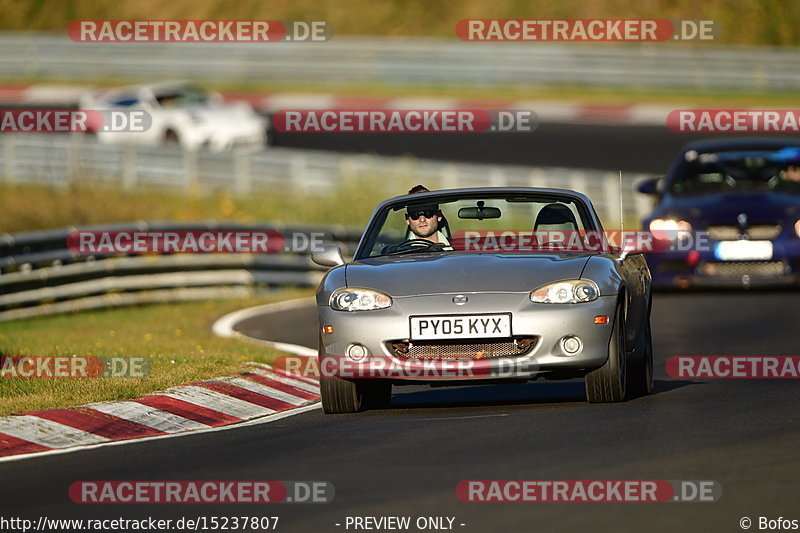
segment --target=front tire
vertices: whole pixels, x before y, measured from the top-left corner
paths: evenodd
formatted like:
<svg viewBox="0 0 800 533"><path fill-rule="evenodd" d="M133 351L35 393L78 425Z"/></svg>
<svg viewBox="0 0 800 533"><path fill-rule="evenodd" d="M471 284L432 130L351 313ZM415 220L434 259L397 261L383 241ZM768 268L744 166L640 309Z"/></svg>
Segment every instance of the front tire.
<svg viewBox="0 0 800 533"><path fill-rule="evenodd" d="M357 380L350 380L334 377L321 377L320 386L323 411L327 414L359 412L363 408L385 408L390 404L392 387L390 382L379 379Z"/></svg>
<svg viewBox="0 0 800 533"><path fill-rule="evenodd" d="M362 408L363 402L363 392L356 382L332 376L328 377L320 374L320 387L321 401L324 413L328 414L357 412ZM318 360L321 366L325 352L321 333L318 337Z"/></svg>
<svg viewBox="0 0 800 533"><path fill-rule="evenodd" d="M180 145L180 139L176 131L172 129L168 129L164 135L164 145L176 146Z"/></svg>
<svg viewBox="0 0 800 533"><path fill-rule="evenodd" d="M623 401L626 393L626 358L624 313L622 304L618 303L615 314L615 319L608 347L608 357L603 366L585 375L585 385L587 400L591 403L606 403Z"/></svg>
<svg viewBox="0 0 800 533"><path fill-rule="evenodd" d="M364 403L364 398L363 391L357 382L335 377L320 377L320 387L323 410L326 414L347 413L352 413L360 411Z"/></svg>
<svg viewBox="0 0 800 533"><path fill-rule="evenodd" d="M636 397L645 396L653 392L653 350L650 323L648 319L645 331L645 352L642 358L631 363L628 376L628 391L631 397Z"/></svg>
<svg viewBox="0 0 800 533"><path fill-rule="evenodd" d="M366 407L385 407L390 404L392 389L391 381L381 379L351 380L330 376L331 377L320 376L320 390L323 409L325 414L353 413L358 412ZM318 340L318 357L320 362L325 354L321 334Z"/></svg>

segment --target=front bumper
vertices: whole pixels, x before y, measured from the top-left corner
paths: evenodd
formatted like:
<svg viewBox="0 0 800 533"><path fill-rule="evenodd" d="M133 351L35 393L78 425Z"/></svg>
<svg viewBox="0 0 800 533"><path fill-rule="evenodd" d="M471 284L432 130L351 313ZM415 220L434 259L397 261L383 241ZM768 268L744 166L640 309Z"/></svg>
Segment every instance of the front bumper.
<svg viewBox="0 0 800 533"><path fill-rule="evenodd" d="M773 254L771 259L751 261L722 261L715 255L713 243L710 250L688 251L650 252L646 257L652 277L654 287L664 289L713 288L745 288L795 286L800 284L800 243L785 243L781 241L773 241Z"/></svg>
<svg viewBox="0 0 800 533"><path fill-rule="evenodd" d="M248 124L234 130L227 128L215 128L211 125L204 125L200 127L194 127L186 128L181 139L182 146L189 150L197 150L203 148L218 152L239 148L261 148L267 145L267 138L266 125Z"/></svg>
<svg viewBox="0 0 800 533"><path fill-rule="evenodd" d="M329 306L318 306L320 326L333 326L333 334L321 333L322 347L320 370L323 376L330 375L346 378L388 378L398 381L430 382L485 380L529 379L541 375L580 376L605 364L617 300L617 296L603 296L592 302L576 304L539 304L531 302L527 293L493 293L467 294L469 301L464 305L454 305L453 294L445 294L394 298L392 308L362 312L333 311ZM450 359L418 359L400 356L391 345L397 341L409 341L410 331L409 316L466 314L511 313L511 333L514 338L535 338L535 343L522 354ZM573 335L580 339L581 349L576 355L569 355L563 350L562 339ZM357 343L366 349L368 356L356 363L346 357L347 347ZM506 339L458 339L455 343L510 341ZM595 316L608 316L608 324L595 324Z"/></svg>

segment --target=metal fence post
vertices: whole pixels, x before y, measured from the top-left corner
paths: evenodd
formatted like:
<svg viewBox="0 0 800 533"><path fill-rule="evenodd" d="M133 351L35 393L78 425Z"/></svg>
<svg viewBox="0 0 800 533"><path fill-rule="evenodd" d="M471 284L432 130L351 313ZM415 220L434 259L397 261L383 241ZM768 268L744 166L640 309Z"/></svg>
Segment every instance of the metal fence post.
<svg viewBox="0 0 800 533"><path fill-rule="evenodd" d="M233 152L234 164L235 183L234 188L235 194L242 196L251 193L253 189L252 162L252 152L248 152L242 151L241 153Z"/></svg>
<svg viewBox="0 0 800 533"><path fill-rule="evenodd" d="M135 148L132 144L124 147L122 154L122 185L124 190L132 190L137 184L137 153Z"/></svg>
<svg viewBox="0 0 800 533"><path fill-rule="evenodd" d="M16 154L15 149L15 142L16 136L12 134L2 135L2 139L4 144L4 180L9 183L13 183L16 181L15 164L15 158Z"/></svg>
<svg viewBox="0 0 800 533"><path fill-rule="evenodd" d="M184 150L183 154L184 166L184 189L187 191L191 190L198 180L199 160L199 152L195 150Z"/></svg>
<svg viewBox="0 0 800 533"><path fill-rule="evenodd" d="M298 154L292 156L290 163L290 182L289 187L296 188L299 192L306 193L308 190L308 166L307 158L303 155Z"/></svg>

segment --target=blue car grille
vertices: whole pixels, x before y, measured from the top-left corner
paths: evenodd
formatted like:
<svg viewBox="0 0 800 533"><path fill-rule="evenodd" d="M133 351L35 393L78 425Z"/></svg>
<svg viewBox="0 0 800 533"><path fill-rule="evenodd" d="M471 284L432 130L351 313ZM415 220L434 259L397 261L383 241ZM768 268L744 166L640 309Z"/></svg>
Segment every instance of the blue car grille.
<svg viewBox="0 0 800 533"><path fill-rule="evenodd" d="M735 277L747 276L766 277L779 277L788 273L789 269L787 265L782 261L732 261L730 262L708 262L702 263L699 267L699 272L704 275L715 277Z"/></svg>

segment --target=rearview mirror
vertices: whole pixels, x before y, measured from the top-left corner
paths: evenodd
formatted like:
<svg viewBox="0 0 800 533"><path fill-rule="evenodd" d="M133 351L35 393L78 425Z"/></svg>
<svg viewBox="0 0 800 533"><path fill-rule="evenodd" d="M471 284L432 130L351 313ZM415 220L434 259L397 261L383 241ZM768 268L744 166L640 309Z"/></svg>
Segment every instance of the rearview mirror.
<svg viewBox="0 0 800 533"><path fill-rule="evenodd" d="M657 195L662 193L662 187L663 177L657 177L655 178L648 179L638 184L637 188L638 192L645 194L652 195Z"/></svg>
<svg viewBox="0 0 800 533"><path fill-rule="evenodd" d="M496 219L501 217L501 212L499 208L478 206L479 207L464 207L459 209L458 216L461 219L476 219L480 220L487 219Z"/></svg>

